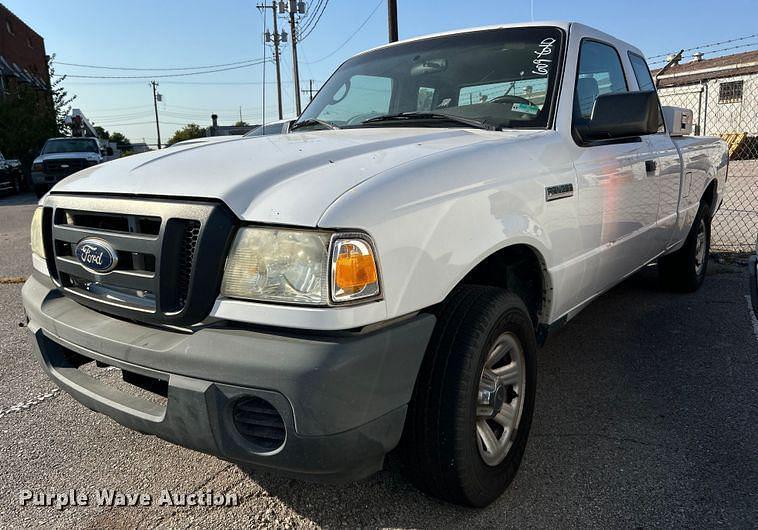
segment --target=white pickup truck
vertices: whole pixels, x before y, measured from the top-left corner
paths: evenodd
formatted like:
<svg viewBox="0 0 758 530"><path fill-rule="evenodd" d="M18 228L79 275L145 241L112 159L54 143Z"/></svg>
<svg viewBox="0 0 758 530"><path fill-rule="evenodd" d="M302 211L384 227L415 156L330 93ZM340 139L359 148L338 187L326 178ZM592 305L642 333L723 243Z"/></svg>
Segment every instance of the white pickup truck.
<svg viewBox="0 0 758 530"><path fill-rule="evenodd" d="M453 502L483 507L498 497L515 476L524 452L534 409L538 344L600 294L656 259L665 284L678 291L695 291L706 275L710 222L726 191L727 145L717 138L689 137L690 111L661 107L644 57L636 47L578 23L532 23L465 30L401 41L359 54L340 66L286 135L250 137L141 154L85 169L59 182L41 202L32 222L33 273L22 293L37 356L49 377L83 404L131 428L227 459L298 477L332 481L359 479L381 469L386 454L397 447L414 482L427 492ZM89 364L119 368L124 382L97 378Z"/></svg>

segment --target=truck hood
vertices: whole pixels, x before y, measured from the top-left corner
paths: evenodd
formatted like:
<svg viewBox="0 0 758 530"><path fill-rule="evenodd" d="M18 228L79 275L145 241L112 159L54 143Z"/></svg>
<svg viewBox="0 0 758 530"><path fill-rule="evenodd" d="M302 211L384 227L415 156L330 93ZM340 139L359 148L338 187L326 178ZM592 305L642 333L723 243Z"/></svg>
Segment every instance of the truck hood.
<svg viewBox="0 0 758 530"><path fill-rule="evenodd" d="M217 199L223 201L241 219L255 222L317 227L318 220L331 203L348 190L373 176L405 163L445 151L487 141L501 141L535 132L519 131L496 132L464 129L395 128L358 129L317 131L271 136L249 137L217 143L203 143L180 149L169 149L130 156L86 169L66 178L53 188L53 192L109 194Z"/></svg>
<svg viewBox="0 0 758 530"><path fill-rule="evenodd" d="M99 160L102 158L99 154L92 152L66 152L64 153L60 153L42 154L35 159L33 163L40 163L46 160L67 159L78 159Z"/></svg>

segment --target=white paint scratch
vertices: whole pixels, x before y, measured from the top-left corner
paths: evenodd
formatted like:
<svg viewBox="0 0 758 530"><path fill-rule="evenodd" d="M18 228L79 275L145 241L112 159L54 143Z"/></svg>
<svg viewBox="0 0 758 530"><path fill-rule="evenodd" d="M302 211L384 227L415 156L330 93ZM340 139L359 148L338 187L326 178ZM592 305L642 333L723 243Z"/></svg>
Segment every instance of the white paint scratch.
<svg viewBox="0 0 758 530"><path fill-rule="evenodd" d="M0 409L0 418L1 418L10 414L24 411L47 400L56 396L61 391L58 387L49 392L35 397L25 402L17 404L6 409Z"/></svg>

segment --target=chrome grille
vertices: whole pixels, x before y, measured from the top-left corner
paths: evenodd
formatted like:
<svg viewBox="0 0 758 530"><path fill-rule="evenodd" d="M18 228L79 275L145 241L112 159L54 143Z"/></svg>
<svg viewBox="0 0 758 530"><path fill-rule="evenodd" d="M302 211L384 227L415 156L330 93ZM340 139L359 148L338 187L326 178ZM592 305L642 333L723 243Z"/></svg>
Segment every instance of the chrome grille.
<svg viewBox="0 0 758 530"><path fill-rule="evenodd" d="M49 240L46 244L53 252L47 263L51 273L65 294L100 310L139 320L165 323L192 324L206 317L216 296L226 250L233 229L233 216L222 205L210 203L186 203L147 199L94 198L82 196L51 195L45 204L51 226L45 231ZM95 238L106 242L117 253L117 264L111 272L100 273L83 266L75 252L78 243L87 238ZM201 244L208 248L210 255L202 259L197 258Z"/></svg>
<svg viewBox="0 0 758 530"><path fill-rule="evenodd" d="M43 162L43 165L45 173L50 173L68 175L87 167L87 161L84 159L51 159Z"/></svg>

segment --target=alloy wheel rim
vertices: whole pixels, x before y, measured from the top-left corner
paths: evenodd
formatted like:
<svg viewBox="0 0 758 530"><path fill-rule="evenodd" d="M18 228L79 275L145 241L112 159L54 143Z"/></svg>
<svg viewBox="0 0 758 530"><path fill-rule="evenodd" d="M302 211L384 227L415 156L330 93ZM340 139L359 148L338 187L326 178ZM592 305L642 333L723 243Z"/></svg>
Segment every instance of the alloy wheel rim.
<svg viewBox="0 0 758 530"><path fill-rule="evenodd" d="M701 274L704 267L706 256L706 232L705 221L701 219L696 237L695 258L695 272L698 276Z"/></svg>
<svg viewBox="0 0 758 530"><path fill-rule="evenodd" d="M523 347L516 336L509 331L500 335L494 342L487 356L480 377L476 408L476 436L479 453L483 461L490 466L496 466L504 460L513 444L522 414L525 395L525 360Z"/></svg>

